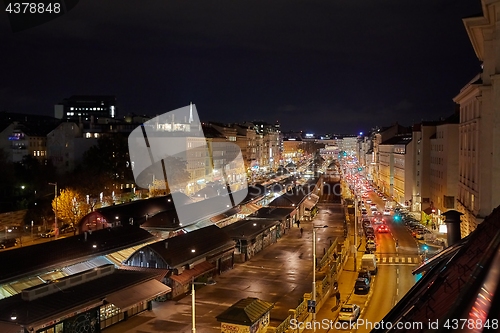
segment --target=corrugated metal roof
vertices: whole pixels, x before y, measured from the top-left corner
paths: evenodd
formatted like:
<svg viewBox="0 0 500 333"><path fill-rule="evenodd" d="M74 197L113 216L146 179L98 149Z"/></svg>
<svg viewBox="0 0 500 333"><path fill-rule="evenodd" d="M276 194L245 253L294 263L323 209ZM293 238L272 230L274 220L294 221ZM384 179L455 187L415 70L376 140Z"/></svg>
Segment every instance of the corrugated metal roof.
<svg viewBox="0 0 500 333"><path fill-rule="evenodd" d="M136 226L129 226L127 225L118 227L94 231L91 233L77 235L30 246L22 247L7 251L0 252L0 282L8 282L23 277L64 267L68 265L75 264L94 257L130 247L137 244L141 244L149 240L156 238L148 232Z"/></svg>
<svg viewBox="0 0 500 333"><path fill-rule="evenodd" d="M63 268L62 271L68 275L70 275L82 272L93 268L98 267L104 265L111 264L113 263L104 256L98 256L98 257L76 264Z"/></svg>
<svg viewBox="0 0 500 333"><path fill-rule="evenodd" d="M185 270L182 274L176 275L172 275L169 277L173 280L178 282L183 285L188 284L193 278L196 279L197 277L215 269L216 267L215 265L209 262L206 261L196 265L191 269Z"/></svg>

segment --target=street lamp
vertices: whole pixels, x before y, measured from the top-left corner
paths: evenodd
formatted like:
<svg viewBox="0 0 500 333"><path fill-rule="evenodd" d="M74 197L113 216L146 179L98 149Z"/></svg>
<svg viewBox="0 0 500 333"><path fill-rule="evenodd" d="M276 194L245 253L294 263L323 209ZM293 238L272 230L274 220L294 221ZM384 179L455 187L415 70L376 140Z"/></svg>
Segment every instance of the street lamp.
<svg viewBox="0 0 500 333"><path fill-rule="evenodd" d="M353 251L354 267L354 272L358 271L357 270L357 236L358 230L357 232L358 217L358 213L357 215L358 209L358 199L356 195L355 196L354 203L355 207L354 212L354 242L352 250Z"/></svg>
<svg viewBox="0 0 500 333"><path fill-rule="evenodd" d="M316 305L316 229L325 228L329 227L327 225L319 226L315 226L313 225L313 255L313 271L312 292L312 301L315 308ZM313 327L315 328L314 322L316 321L316 310L314 307L313 316Z"/></svg>
<svg viewBox="0 0 500 333"><path fill-rule="evenodd" d="M51 185L55 186L55 207L56 205L55 210L55 224L54 228L55 230L58 226L57 221L57 182L53 183L49 183L49 185Z"/></svg>
<svg viewBox="0 0 500 333"><path fill-rule="evenodd" d="M195 307L195 285L215 285L216 283L215 281L210 279L206 282L195 282L193 276L192 280L191 285L192 283L192 332L195 333L196 333L196 327L195 322L196 324Z"/></svg>

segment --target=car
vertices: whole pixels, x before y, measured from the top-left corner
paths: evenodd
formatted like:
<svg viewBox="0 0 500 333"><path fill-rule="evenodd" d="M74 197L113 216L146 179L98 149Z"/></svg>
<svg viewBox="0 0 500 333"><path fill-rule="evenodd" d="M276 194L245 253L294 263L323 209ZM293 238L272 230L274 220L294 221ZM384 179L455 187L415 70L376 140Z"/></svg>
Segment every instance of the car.
<svg viewBox="0 0 500 333"><path fill-rule="evenodd" d="M367 240L366 245L366 249L370 251L376 251L376 245L374 241L372 240Z"/></svg>
<svg viewBox="0 0 500 333"><path fill-rule="evenodd" d="M366 236L371 235L375 236L373 235L375 235L373 227L366 227L365 230L365 234Z"/></svg>
<svg viewBox="0 0 500 333"><path fill-rule="evenodd" d="M416 220L404 220L406 226L408 227L414 225L420 224L420 222Z"/></svg>
<svg viewBox="0 0 500 333"><path fill-rule="evenodd" d="M430 234L432 232L426 229L421 229L420 231L419 229L414 237L419 240L423 240L424 239L426 234Z"/></svg>
<svg viewBox="0 0 500 333"><path fill-rule="evenodd" d="M338 317L338 321L341 322L354 322L359 318L360 314L360 309L359 305L346 303L341 308Z"/></svg>
<svg viewBox="0 0 500 333"><path fill-rule="evenodd" d="M410 231L414 231L416 230L425 228L422 224L418 223L419 224L413 224L408 226L408 228Z"/></svg>
<svg viewBox="0 0 500 333"><path fill-rule="evenodd" d="M389 209L387 207L385 210L384 208L383 215L387 215L385 216L390 215L391 215L391 213Z"/></svg>
<svg viewBox="0 0 500 333"><path fill-rule="evenodd" d="M372 202L372 200L371 199L367 199L366 202L366 203L371 204Z"/></svg>
<svg viewBox="0 0 500 333"><path fill-rule="evenodd" d="M360 271L358 273L358 278L367 278L371 283L371 273L366 269L360 269Z"/></svg>
<svg viewBox="0 0 500 333"><path fill-rule="evenodd" d="M4 249L17 246L18 244L16 239L14 238L8 238L0 241L0 249Z"/></svg>
<svg viewBox="0 0 500 333"><path fill-rule="evenodd" d="M67 223L69 224L63 224L61 228L60 229L60 233L67 233L72 232L76 229L72 226L74 225Z"/></svg>
<svg viewBox="0 0 500 333"><path fill-rule="evenodd" d="M376 206L371 206L370 209L372 212L372 213L378 210Z"/></svg>
<svg viewBox="0 0 500 333"><path fill-rule="evenodd" d="M354 293L357 294L368 293L370 289L370 281L366 278L357 278L355 284L354 289Z"/></svg>
<svg viewBox="0 0 500 333"><path fill-rule="evenodd" d="M425 228L418 228L412 231L412 236L418 239L420 238L416 237L419 235L422 235L422 236L420 239L423 239L424 235L423 237L424 234L428 233L432 233L429 230L424 227Z"/></svg>
<svg viewBox="0 0 500 333"><path fill-rule="evenodd" d="M377 228L377 232L382 233L388 233L389 231L388 227L385 225L381 225Z"/></svg>
<svg viewBox="0 0 500 333"><path fill-rule="evenodd" d="M371 222L368 220L363 220L362 224L364 228L371 226Z"/></svg>
<svg viewBox="0 0 500 333"><path fill-rule="evenodd" d="M43 238L48 238L55 237L56 233L56 230L54 229L49 229L39 235Z"/></svg>
<svg viewBox="0 0 500 333"><path fill-rule="evenodd" d="M365 235L366 238L367 243L368 241L372 241L376 243L376 240L375 235L367 235L366 237Z"/></svg>

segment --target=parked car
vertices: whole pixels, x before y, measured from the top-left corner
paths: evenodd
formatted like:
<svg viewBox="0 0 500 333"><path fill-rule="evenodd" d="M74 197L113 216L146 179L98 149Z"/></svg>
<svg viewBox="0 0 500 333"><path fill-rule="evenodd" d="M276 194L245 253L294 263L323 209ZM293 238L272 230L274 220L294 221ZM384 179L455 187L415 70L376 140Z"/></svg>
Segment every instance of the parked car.
<svg viewBox="0 0 500 333"><path fill-rule="evenodd" d="M8 239L4 239L0 240L0 249L4 249L17 246L18 244L16 239L14 238L10 238Z"/></svg>
<svg viewBox="0 0 500 333"><path fill-rule="evenodd" d="M424 227L423 228L419 228L412 231L412 236L417 238L418 239L417 237L420 233L422 236L423 239L423 235L427 233L432 233L429 230Z"/></svg>
<svg viewBox="0 0 500 333"><path fill-rule="evenodd" d="M358 278L367 278L371 283L371 273L366 269L361 269L358 273Z"/></svg>
<svg viewBox="0 0 500 333"><path fill-rule="evenodd" d="M350 304L346 303L341 308L338 317L338 321L341 322L352 322L356 321L359 317L360 313L360 308L358 305L354 304Z"/></svg>
<svg viewBox="0 0 500 333"><path fill-rule="evenodd" d="M370 281L366 278L357 278L355 284L354 289L354 293L357 294L368 293L370 289Z"/></svg>
<svg viewBox="0 0 500 333"><path fill-rule="evenodd" d="M43 238L48 238L55 237L56 233L56 230L54 229L49 229L39 235Z"/></svg>
<svg viewBox="0 0 500 333"><path fill-rule="evenodd" d="M66 223L68 224L63 224L61 228L60 229L60 233L66 233L73 232L75 229L72 224Z"/></svg>
<svg viewBox="0 0 500 333"><path fill-rule="evenodd" d="M386 208L385 210L384 208L383 215L391 215L390 209Z"/></svg>
<svg viewBox="0 0 500 333"><path fill-rule="evenodd" d="M432 232L427 229L422 229L418 231L417 232L415 236L415 238L419 240L423 240L424 239L426 234L430 234Z"/></svg>

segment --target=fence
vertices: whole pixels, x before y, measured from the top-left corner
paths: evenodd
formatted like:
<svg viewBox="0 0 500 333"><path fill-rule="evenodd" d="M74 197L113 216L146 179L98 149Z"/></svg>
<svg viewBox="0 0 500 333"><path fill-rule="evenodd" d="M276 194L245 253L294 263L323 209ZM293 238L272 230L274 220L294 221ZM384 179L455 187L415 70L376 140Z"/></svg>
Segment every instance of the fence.
<svg viewBox="0 0 500 333"><path fill-rule="evenodd" d="M348 240L343 244L341 252L335 258L334 254L338 245L338 241L336 238L335 240L321 260L318 266L318 270L322 270L328 266L329 268L326 273L326 275L319 284L316 285L316 311L319 310L328 296L334 281L337 279L342 270L342 268L346 261L344 258L347 258L349 246L348 245ZM307 301L311 299L312 294L307 292L304 296L303 301L294 309L289 310L290 315L275 328L269 328L268 332L281 333L291 333L290 324L291 319L295 319L299 322L304 322L311 315L307 310ZM294 332L298 332L298 330L294 330Z"/></svg>

